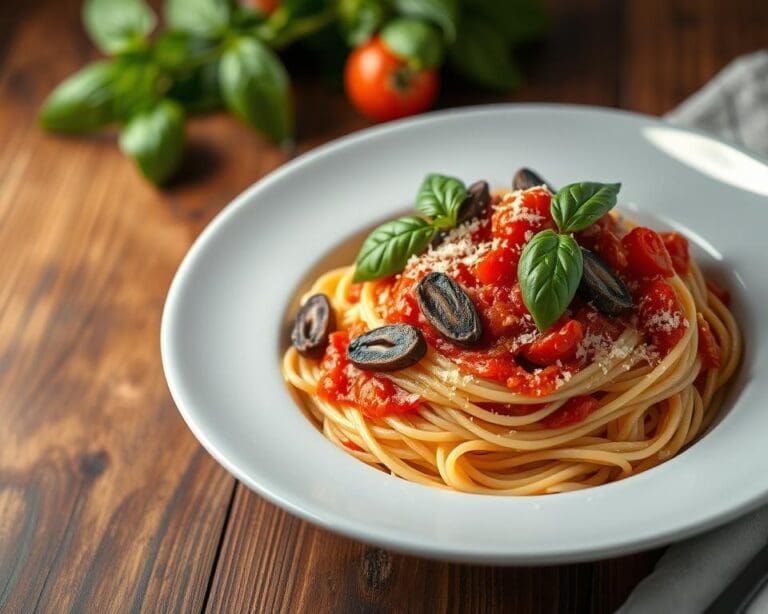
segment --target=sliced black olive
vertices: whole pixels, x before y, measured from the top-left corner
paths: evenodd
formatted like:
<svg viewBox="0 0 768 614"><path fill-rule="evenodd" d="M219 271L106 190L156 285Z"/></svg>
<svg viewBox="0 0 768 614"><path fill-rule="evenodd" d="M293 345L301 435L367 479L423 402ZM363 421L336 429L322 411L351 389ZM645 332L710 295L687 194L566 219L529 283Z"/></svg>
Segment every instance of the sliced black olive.
<svg viewBox="0 0 768 614"><path fill-rule="evenodd" d="M421 312L429 322L433 326L447 339L463 346L467 346L477 343L482 335L482 324L478 313L472 301L459 284L446 274L437 272L433 272L426 275L419 283L417 287L417 297Z"/></svg>
<svg viewBox="0 0 768 614"><path fill-rule="evenodd" d="M625 285L596 254L582 247L583 261L583 274L578 291L581 296L591 303L601 312L610 316L616 316L632 308L632 299Z"/></svg>
<svg viewBox="0 0 768 614"><path fill-rule="evenodd" d="M481 216L490 203L490 194L489 185L486 181L480 180L470 185L467 189L467 195L459 210L458 223L461 224Z"/></svg>
<svg viewBox="0 0 768 614"><path fill-rule="evenodd" d="M361 369L373 371L394 371L406 368L416 363L425 355L427 348L426 342L420 330L410 325L404 324L395 324L380 327L367 332L353 339L348 346L347 355L350 361L356 366Z"/></svg>
<svg viewBox="0 0 768 614"><path fill-rule="evenodd" d="M490 203L490 195L489 184L485 181L481 180L474 183L467 188L467 195L461 205L459 210L459 214L457 220L457 226L481 216ZM434 236L431 242L432 247L438 247L444 240L450 231L448 230L439 230Z"/></svg>
<svg viewBox="0 0 768 614"><path fill-rule="evenodd" d="M549 191L554 193L555 191L551 185L535 172L533 170L523 167L516 172L513 179L513 190L523 190L543 185L546 186Z"/></svg>
<svg viewBox="0 0 768 614"><path fill-rule="evenodd" d="M318 358L323 355L328 343L329 334L336 328L334 311L326 295L322 294L315 294L307 299L300 309L295 320L291 335L292 344L301 355L312 358Z"/></svg>

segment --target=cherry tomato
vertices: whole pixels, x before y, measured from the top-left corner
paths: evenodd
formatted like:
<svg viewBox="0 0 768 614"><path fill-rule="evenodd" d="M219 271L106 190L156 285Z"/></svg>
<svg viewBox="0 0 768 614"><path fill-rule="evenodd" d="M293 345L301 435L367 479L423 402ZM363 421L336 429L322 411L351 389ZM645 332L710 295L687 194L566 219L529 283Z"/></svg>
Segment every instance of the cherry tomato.
<svg viewBox="0 0 768 614"><path fill-rule="evenodd" d="M622 240L623 245L627 252L628 264L631 271L638 276L647 278L656 276L671 277L674 273L671 259L659 234L649 228L641 227L635 227Z"/></svg>
<svg viewBox="0 0 768 614"><path fill-rule="evenodd" d="M347 59L344 74L345 90L348 98L359 112L374 121L384 121L419 113L425 111L431 107L437 95L439 80L437 71L432 69L414 70L403 60L394 55L377 36L353 50Z"/></svg>
<svg viewBox="0 0 768 614"><path fill-rule="evenodd" d="M698 339L699 337L698 352L702 359L702 364L705 369L718 369L721 365L721 352L720 347L707 321L699 313L698 322Z"/></svg>
<svg viewBox="0 0 768 614"><path fill-rule="evenodd" d="M542 420L542 424L545 428L552 429L562 428L568 426L581 422L597 409L599 404L596 398L588 395L571 398L553 413Z"/></svg>
<svg viewBox="0 0 768 614"><path fill-rule="evenodd" d="M643 287L638 305L638 314L641 328L645 334L647 341L654 345L664 356L678 343L685 333L686 321L674 289L666 282L659 280L653 280Z"/></svg>
<svg viewBox="0 0 768 614"><path fill-rule="evenodd" d="M565 324L539 338L524 349L522 353L525 358L536 365L543 366L551 365L559 361L568 360L574 357L578 344L583 340L583 326L576 320L568 320Z"/></svg>
<svg viewBox="0 0 768 614"><path fill-rule="evenodd" d="M280 5L280 0L251 0L245 4L257 9L264 14L268 15L275 11Z"/></svg>
<svg viewBox="0 0 768 614"><path fill-rule="evenodd" d="M677 232L667 232L659 234L670 256L674 269L679 275L683 275L687 273L689 268L690 262L689 245L687 239Z"/></svg>

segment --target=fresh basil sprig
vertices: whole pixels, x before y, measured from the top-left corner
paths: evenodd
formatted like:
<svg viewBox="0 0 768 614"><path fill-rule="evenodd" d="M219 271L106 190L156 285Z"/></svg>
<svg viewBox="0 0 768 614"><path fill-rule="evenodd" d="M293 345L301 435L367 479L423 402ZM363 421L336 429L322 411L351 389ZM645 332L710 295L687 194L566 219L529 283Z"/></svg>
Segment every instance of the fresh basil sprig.
<svg viewBox="0 0 768 614"><path fill-rule="evenodd" d="M357 282L377 279L402 271L411 256L425 250L437 229L426 220L415 216L409 216L382 224L369 235L358 254L353 281Z"/></svg>
<svg viewBox="0 0 768 614"><path fill-rule="evenodd" d="M459 180L453 177L436 174L430 174L424 180L418 192L415 206L418 211L433 219L433 225L440 229L453 228L456 224L460 208L467 194L464 184Z"/></svg>
<svg viewBox="0 0 768 614"><path fill-rule="evenodd" d="M423 251L438 231L452 228L457 225L459 213L467 195L466 187L460 180L453 177L436 174L430 174L425 177L417 193L415 208L427 218L409 216L385 223L375 229L365 241L357 257L354 277L354 281L370 281L402 271L410 257Z"/></svg>
<svg viewBox="0 0 768 614"><path fill-rule="evenodd" d="M551 230L544 230L535 235L526 246L519 261L518 272L523 299L539 329L543 331L553 324L565 311L575 295L580 282L583 270L583 259L579 246L571 235L558 234Z"/></svg>
<svg viewBox="0 0 768 614"><path fill-rule="evenodd" d="M562 187L553 197L549 208L560 233L549 230L542 231L533 236L523 250L518 265L518 277L524 302L540 331L544 331L557 321L567 309L577 290L583 273L583 258L579 247L571 233L586 229L615 206L621 183L605 184L593 182L579 182Z"/></svg>
<svg viewBox="0 0 768 614"><path fill-rule="evenodd" d="M562 188L554 195L551 205L551 212L554 220L561 232L576 232L584 229L591 225L615 206L621 183L607 184L592 182L580 182L568 185Z"/></svg>
<svg viewBox="0 0 768 614"><path fill-rule="evenodd" d="M406 70L397 72L398 80L420 70L437 70L449 60L458 71L475 82L492 88L509 89L517 85L520 79L512 56L515 46L540 34L545 22L539 0L281 0L269 9L251 8L243 0L162 0L163 17L160 21L147 0L83 0L82 20L92 41L109 59L92 64L64 82L49 95L41 110L40 121L46 130L70 133L86 133L116 124L123 127L169 100L182 106L184 115L224 108L258 131L281 143L293 140L294 120L289 78L277 52L299 40L305 41L306 58L338 69L351 48L363 45L378 35L388 51L406 62ZM164 150L156 139L158 150L147 154L139 168L149 178L170 177L179 158L161 159ZM455 209L429 215L433 224L445 229L456 224ZM143 147L151 146L151 140L144 140Z"/></svg>

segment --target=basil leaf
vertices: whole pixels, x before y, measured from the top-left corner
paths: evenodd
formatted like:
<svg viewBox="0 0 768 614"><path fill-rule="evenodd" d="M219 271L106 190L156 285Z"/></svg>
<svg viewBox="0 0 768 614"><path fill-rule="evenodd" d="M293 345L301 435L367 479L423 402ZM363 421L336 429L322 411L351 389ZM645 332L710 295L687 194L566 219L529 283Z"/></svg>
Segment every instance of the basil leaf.
<svg viewBox="0 0 768 614"><path fill-rule="evenodd" d="M420 217L410 216L385 223L374 229L365 241L356 259L356 265L353 281L369 281L397 273L403 270L408 260L412 255L421 253L428 245L435 231L434 227Z"/></svg>
<svg viewBox="0 0 768 614"><path fill-rule="evenodd" d="M485 87L501 91L507 91L517 88L520 83L520 73L512 58L510 45L493 21L473 15L468 15L464 18L456 41L450 50L451 61L456 70L465 77Z"/></svg>
<svg viewBox="0 0 768 614"><path fill-rule="evenodd" d="M414 69L431 68L438 66L442 61L444 50L442 38L436 28L429 23L422 20L410 18L399 18L391 21L381 30L380 35L386 47L396 55L408 61Z"/></svg>
<svg viewBox="0 0 768 614"><path fill-rule="evenodd" d="M90 64L65 80L49 95L40 112L40 123L46 130L68 133L81 133L94 131L117 120L115 97L115 83L120 70L117 61L101 61Z"/></svg>
<svg viewBox="0 0 768 614"><path fill-rule="evenodd" d="M452 177L435 174L429 174L424 180L417 194L415 208L433 220L433 225L437 228L451 228L456 226L458 216L461 205L466 197L467 193L465 186L460 180Z"/></svg>
<svg viewBox="0 0 768 614"><path fill-rule="evenodd" d="M154 29L157 20L155 14L143 0L88 0L83 5L82 16L84 24L91 38L99 49L108 54L117 54L143 47L148 34Z"/></svg>
<svg viewBox="0 0 768 614"><path fill-rule="evenodd" d="M234 10L234 0L166 0L165 7L165 16L166 22L170 28L182 30L202 36L215 37L222 35L228 29Z"/></svg>
<svg viewBox="0 0 768 614"><path fill-rule="evenodd" d="M203 112L218 108L222 103L219 87L218 68L218 52L214 41L178 30L161 32L155 40L153 47L153 57L162 68L172 73L173 77L167 96L181 103L188 112Z"/></svg>
<svg viewBox="0 0 768 614"><path fill-rule="evenodd" d="M150 110L139 113L129 120L121 132L119 140L120 147L123 152L134 159L144 176L156 184L160 184L170 177L177 168L181 159L184 140L184 112L180 105L170 100L163 100Z"/></svg>
<svg viewBox="0 0 768 614"><path fill-rule="evenodd" d="M565 186L556 193L552 200L551 209L553 218L561 232L575 232L586 228L595 222L615 206L621 183L607 184L592 182L581 182Z"/></svg>
<svg viewBox="0 0 768 614"><path fill-rule="evenodd" d="M518 277L524 302L540 331L546 330L560 318L571 302L579 285L583 271L583 259L579 246L570 235L558 234L548 229L535 235L524 248L518 266Z"/></svg>
<svg viewBox="0 0 768 614"><path fill-rule="evenodd" d="M293 121L289 77L284 67L276 55L260 41L250 37L239 37L224 53L220 61L219 80L222 97L230 110L248 124L277 141L282 142L292 135Z"/></svg>
<svg viewBox="0 0 768 614"><path fill-rule="evenodd" d="M394 0L393 4L396 12L406 16L421 18L431 21L440 27L447 41L452 42L456 37L457 33L458 11L458 0Z"/></svg>
<svg viewBox="0 0 768 614"><path fill-rule="evenodd" d="M168 97L182 104L188 112L207 112L220 108L223 103L219 86L219 66L218 61L213 61L197 67L175 79L167 94Z"/></svg>

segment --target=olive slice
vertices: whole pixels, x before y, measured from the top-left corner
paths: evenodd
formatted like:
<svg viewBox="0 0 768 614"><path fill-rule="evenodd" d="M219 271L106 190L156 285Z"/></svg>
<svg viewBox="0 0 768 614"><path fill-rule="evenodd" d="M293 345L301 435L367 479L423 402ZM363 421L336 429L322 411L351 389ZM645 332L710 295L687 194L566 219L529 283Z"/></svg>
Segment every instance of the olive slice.
<svg viewBox="0 0 768 614"><path fill-rule="evenodd" d="M405 324L395 324L380 327L367 332L357 337L350 342L347 349L347 355L350 361L360 369L372 371L394 371L406 368L416 363L425 355L427 348L426 342L420 330L413 326Z"/></svg>
<svg viewBox="0 0 768 614"><path fill-rule="evenodd" d="M478 342L482 335L482 324L475 306L472 301L459 284L446 274L438 272L431 272L420 281L417 287L417 298L421 312L432 326L443 336L447 339L462 346L469 346Z"/></svg>
<svg viewBox="0 0 768 614"><path fill-rule="evenodd" d="M469 221L482 215L490 203L490 192L489 185L486 181L480 180L467 187L467 195L460 206L457 221L457 226ZM441 245L450 231L448 230L439 230L435 234L431 242L432 247L437 247Z"/></svg>
<svg viewBox="0 0 768 614"><path fill-rule="evenodd" d="M630 294L622 280L615 275L604 261L591 251L582 247L583 263L583 274L578 291L581 296L591 303L601 312L610 316L616 316L632 308L633 304Z"/></svg>
<svg viewBox="0 0 768 614"><path fill-rule="evenodd" d="M516 172L513 179L513 190L523 190L543 185L547 187L550 192L554 193L555 191L551 185L535 172L528 168L523 167Z"/></svg>
<svg viewBox="0 0 768 614"><path fill-rule="evenodd" d="M315 294L308 298L299 310L294 323L291 335L292 344L303 357L318 358L323 355L328 343L329 334L336 328L335 314L328 298L323 294Z"/></svg>

